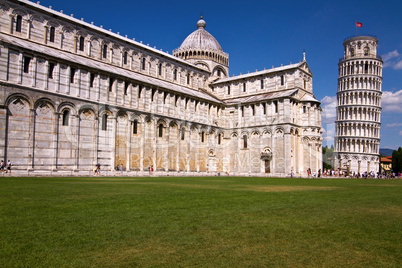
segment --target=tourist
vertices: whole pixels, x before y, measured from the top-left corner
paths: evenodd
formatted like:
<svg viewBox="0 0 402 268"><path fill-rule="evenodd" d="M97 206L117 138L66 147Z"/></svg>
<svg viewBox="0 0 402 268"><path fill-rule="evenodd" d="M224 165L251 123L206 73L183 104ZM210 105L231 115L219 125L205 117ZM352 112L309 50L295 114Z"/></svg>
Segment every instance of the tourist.
<svg viewBox="0 0 402 268"><path fill-rule="evenodd" d="M0 165L0 171L3 172L4 172L4 164L3 160L1 160Z"/></svg>
<svg viewBox="0 0 402 268"><path fill-rule="evenodd" d="M120 171L120 175L123 175L123 164L120 164L120 168L119 166Z"/></svg>
<svg viewBox="0 0 402 268"><path fill-rule="evenodd" d="M9 172L11 175L11 168L12 164L10 160L8 160L7 165L7 171L5 172Z"/></svg>

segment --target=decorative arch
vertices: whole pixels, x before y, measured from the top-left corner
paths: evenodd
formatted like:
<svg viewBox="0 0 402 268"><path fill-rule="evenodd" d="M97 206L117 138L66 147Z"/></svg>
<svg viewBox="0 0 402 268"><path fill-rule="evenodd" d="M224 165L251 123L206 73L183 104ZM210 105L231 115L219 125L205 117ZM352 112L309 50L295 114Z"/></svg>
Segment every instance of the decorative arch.
<svg viewBox="0 0 402 268"><path fill-rule="evenodd" d="M34 107L35 111L38 107L42 107L45 104L49 104L53 110L54 112L55 108L55 104L51 99L47 98L41 98L37 100L34 104Z"/></svg>
<svg viewBox="0 0 402 268"><path fill-rule="evenodd" d="M58 21L52 19L48 21L47 21L46 25L50 27L54 27L57 28L61 25L58 23Z"/></svg>
<svg viewBox="0 0 402 268"><path fill-rule="evenodd" d="M33 107L32 103L29 98L25 95L20 93L15 93L10 95L6 98L5 105L10 105L10 103L20 100L22 100L26 102L29 106L29 108Z"/></svg>
<svg viewBox="0 0 402 268"><path fill-rule="evenodd" d="M65 110L69 110L70 111L72 115L76 115L77 113L77 112L76 108L74 104L70 102L65 102L61 103L57 108L57 112L59 113L63 113Z"/></svg>
<svg viewBox="0 0 402 268"><path fill-rule="evenodd" d="M165 119L159 119L157 122L158 127L161 123L165 129L168 125Z"/></svg>
<svg viewBox="0 0 402 268"><path fill-rule="evenodd" d="M14 9L11 14L14 16L21 15L23 17L27 15L28 14L25 10L17 8L18 9Z"/></svg>

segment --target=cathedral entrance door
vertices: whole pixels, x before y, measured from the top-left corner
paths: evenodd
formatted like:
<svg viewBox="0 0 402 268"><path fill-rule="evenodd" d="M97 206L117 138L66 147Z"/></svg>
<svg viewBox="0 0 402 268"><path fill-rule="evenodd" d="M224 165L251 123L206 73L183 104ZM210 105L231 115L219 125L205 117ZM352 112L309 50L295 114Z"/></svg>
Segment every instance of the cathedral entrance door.
<svg viewBox="0 0 402 268"><path fill-rule="evenodd" d="M264 160L265 164L265 173L270 173L270 160Z"/></svg>

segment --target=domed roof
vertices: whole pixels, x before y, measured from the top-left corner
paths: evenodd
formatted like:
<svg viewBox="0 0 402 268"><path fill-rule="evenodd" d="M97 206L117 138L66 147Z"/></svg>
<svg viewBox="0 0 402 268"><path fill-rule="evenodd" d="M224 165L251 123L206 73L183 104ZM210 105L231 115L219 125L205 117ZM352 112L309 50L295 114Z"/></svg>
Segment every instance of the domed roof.
<svg viewBox="0 0 402 268"><path fill-rule="evenodd" d="M202 18L197 22L197 25L198 29L192 33L184 40L179 49L180 50L196 49L207 50L214 50L223 51L220 45L217 41L210 33L205 30L206 23L205 22Z"/></svg>

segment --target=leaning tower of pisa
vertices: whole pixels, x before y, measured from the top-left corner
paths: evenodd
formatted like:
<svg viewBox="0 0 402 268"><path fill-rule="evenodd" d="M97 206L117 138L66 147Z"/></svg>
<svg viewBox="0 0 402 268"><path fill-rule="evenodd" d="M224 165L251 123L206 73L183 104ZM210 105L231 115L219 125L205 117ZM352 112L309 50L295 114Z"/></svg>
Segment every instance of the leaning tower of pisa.
<svg viewBox="0 0 402 268"><path fill-rule="evenodd" d="M379 169L379 157L381 106L382 67L383 63L381 57L377 55L377 49L378 39L373 36L355 36L357 37L347 38L344 42L344 55L339 62L338 90L337 95L337 115L335 123L335 141L334 168L353 173L357 173L372 172L377 173Z"/></svg>

